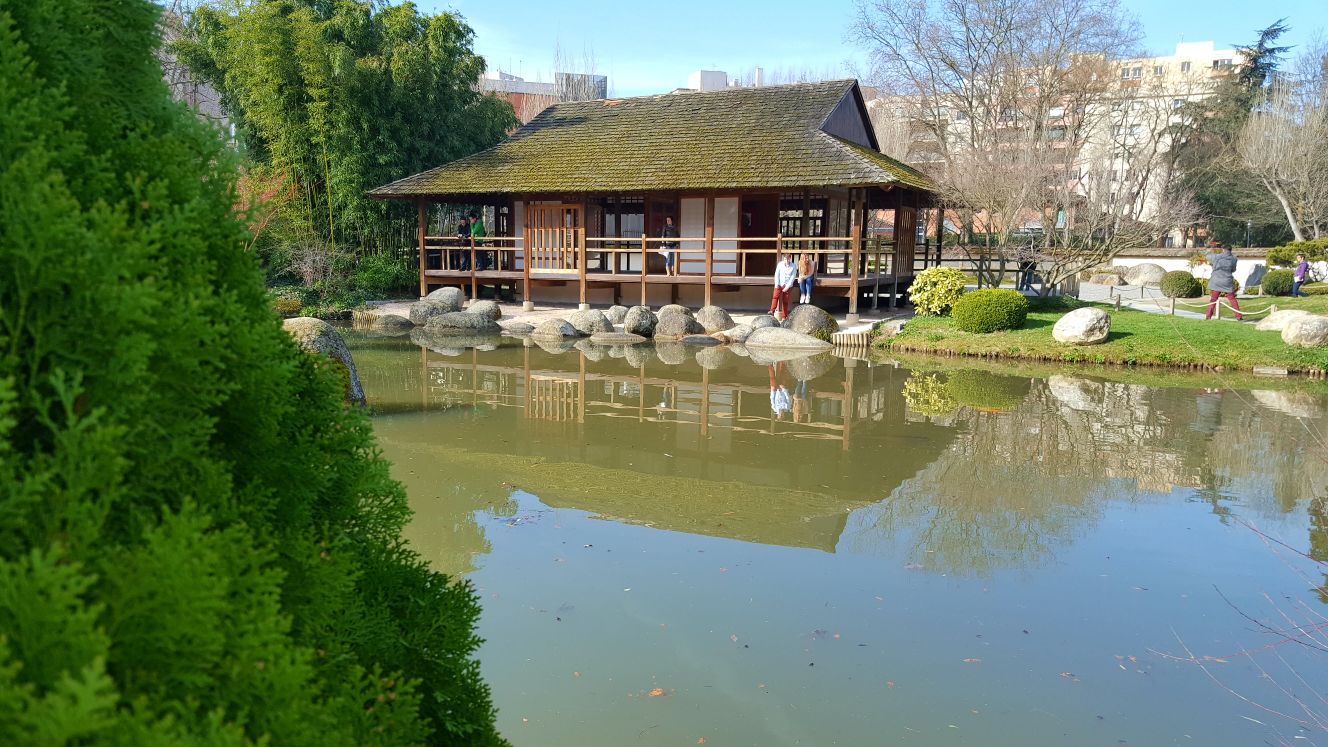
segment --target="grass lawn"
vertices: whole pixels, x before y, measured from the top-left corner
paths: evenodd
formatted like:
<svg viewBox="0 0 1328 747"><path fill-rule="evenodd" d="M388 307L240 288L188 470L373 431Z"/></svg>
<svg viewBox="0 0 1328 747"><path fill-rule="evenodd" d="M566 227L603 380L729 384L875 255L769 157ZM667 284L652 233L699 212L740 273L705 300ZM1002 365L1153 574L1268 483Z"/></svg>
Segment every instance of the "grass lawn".
<svg viewBox="0 0 1328 747"><path fill-rule="evenodd" d="M1233 320L1205 321L1125 309L1116 312L1108 306L1101 306L1112 317L1111 334L1105 343L1092 346L1062 346L1051 337L1052 326L1066 310L1032 310L1023 329L983 334L966 333L957 329L949 317L916 317L907 323L900 335L883 343L892 351L1007 358L1041 361L1184 367L1221 367L1236 371L1248 371L1257 366L1280 366L1292 371L1328 371L1328 349L1303 349L1286 346L1277 332L1260 332L1250 323L1238 323ZM1328 311L1328 296L1296 299L1276 298L1278 307ZM1252 298L1250 310L1267 305Z"/></svg>

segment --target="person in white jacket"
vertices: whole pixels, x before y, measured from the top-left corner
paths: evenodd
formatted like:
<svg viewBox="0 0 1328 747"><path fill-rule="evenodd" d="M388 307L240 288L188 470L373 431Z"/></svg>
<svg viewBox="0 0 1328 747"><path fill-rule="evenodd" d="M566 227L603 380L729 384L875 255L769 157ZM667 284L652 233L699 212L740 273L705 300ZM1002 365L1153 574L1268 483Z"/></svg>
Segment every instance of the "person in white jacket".
<svg viewBox="0 0 1328 747"><path fill-rule="evenodd" d="M797 269L786 253L781 258L774 275L774 289L769 313L782 321L788 314L792 289L797 282Z"/></svg>

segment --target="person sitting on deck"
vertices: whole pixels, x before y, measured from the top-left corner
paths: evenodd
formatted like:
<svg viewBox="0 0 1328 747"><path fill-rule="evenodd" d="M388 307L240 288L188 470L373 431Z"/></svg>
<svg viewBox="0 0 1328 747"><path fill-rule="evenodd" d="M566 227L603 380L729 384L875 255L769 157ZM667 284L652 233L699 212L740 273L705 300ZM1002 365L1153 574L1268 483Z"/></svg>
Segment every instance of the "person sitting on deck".
<svg viewBox="0 0 1328 747"><path fill-rule="evenodd" d="M1205 319L1211 319L1221 296L1225 295L1236 314L1237 320L1243 320L1234 290L1234 272L1237 267L1237 260L1230 247L1220 252L1221 246L1219 242L1214 241L1209 244L1213 251L1207 257L1212 269L1209 281L1210 299Z"/></svg>
<svg viewBox="0 0 1328 747"><path fill-rule="evenodd" d="M774 276L774 288L769 313L776 316L781 321L786 317L789 311L791 292L797 280L797 270L787 254L783 254L776 268Z"/></svg>
<svg viewBox="0 0 1328 747"><path fill-rule="evenodd" d="M664 257L665 263L666 275L676 275L676 256L679 245L676 241L665 241L661 243L659 253ZM666 216L664 225L661 231L661 238L668 239L676 239L679 235L672 216Z"/></svg>
<svg viewBox="0 0 1328 747"><path fill-rule="evenodd" d="M811 304L811 292L814 284L816 267L815 260L810 253L803 253L797 264L797 281L800 288L800 304Z"/></svg>
<svg viewBox="0 0 1328 747"><path fill-rule="evenodd" d="M491 258L487 252L482 252L478 251L479 247L483 246L483 238L487 235L484 224L482 219L476 211L471 211L469 215L470 221L472 239L477 250L476 257L476 270L483 271L489 269L491 265Z"/></svg>

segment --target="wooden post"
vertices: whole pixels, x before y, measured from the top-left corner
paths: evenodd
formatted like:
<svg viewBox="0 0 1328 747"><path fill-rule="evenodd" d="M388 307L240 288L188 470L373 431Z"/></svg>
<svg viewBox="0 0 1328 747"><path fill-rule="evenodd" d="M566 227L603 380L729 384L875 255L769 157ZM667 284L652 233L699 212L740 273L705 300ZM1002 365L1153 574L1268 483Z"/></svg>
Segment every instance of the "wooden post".
<svg viewBox="0 0 1328 747"><path fill-rule="evenodd" d="M420 197L417 201L418 222L419 272L420 296L422 300L428 293L426 275L426 204L424 199Z"/></svg>
<svg viewBox="0 0 1328 747"><path fill-rule="evenodd" d="M875 242L874 262L875 268L875 272L872 307L873 311L877 310L879 303L880 284L881 272L882 272L880 263L881 255L880 249L881 245L879 236Z"/></svg>
<svg viewBox="0 0 1328 747"><path fill-rule="evenodd" d="M529 227L524 227L523 232L522 257L523 267L523 311L532 311L534 307L533 298L531 292L531 231Z"/></svg>
<svg viewBox="0 0 1328 747"><path fill-rule="evenodd" d="M648 257L647 234L642 232L640 242L641 249L640 270L640 305L644 306L647 305L647 263Z"/></svg>
<svg viewBox="0 0 1328 747"><path fill-rule="evenodd" d="M1176 300L1174 297L1170 299L1170 315L1173 316L1175 315Z"/></svg>
<svg viewBox="0 0 1328 747"><path fill-rule="evenodd" d="M858 306L859 284L858 280L861 246L861 226L860 222L855 222L852 231L851 247L852 251L848 265L850 276L849 306L845 321L849 324L855 324L859 322Z"/></svg>
<svg viewBox="0 0 1328 747"><path fill-rule="evenodd" d="M477 291L476 268L476 252L475 241L473 233L470 238L470 275L471 297L472 302L478 298Z"/></svg>
<svg viewBox="0 0 1328 747"><path fill-rule="evenodd" d="M585 237L585 227L578 228L576 234L577 239L579 290L579 309L584 310L589 308L587 301L586 278L586 261L587 255Z"/></svg>
<svg viewBox="0 0 1328 747"><path fill-rule="evenodd" d="M706 197L706 217L704 250L705 254L705 272L704 305L709 306L712 301L713 244L714 220L714 197Z"/></svg>

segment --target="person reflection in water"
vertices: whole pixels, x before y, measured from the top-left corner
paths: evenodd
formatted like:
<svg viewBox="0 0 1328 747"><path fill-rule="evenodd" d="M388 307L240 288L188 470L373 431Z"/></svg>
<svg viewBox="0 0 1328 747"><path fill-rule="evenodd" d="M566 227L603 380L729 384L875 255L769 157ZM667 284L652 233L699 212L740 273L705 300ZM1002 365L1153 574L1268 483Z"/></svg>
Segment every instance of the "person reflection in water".
<svg viewBox="0 0 1328 747"><path fill-rule="evenodd" d="M789 391L778 380L779 375L782 371L782 363L768 366L771 408L775 419L782 419L784 414L789 411L791 406Z"/></svg>
<svg viewBox="0 0 1328 747"><path fill-rule="evenodd" d="M808 409L807 394L807 381L800 379L796 383L792 398L792 405L791 410L792 422L796 423L801 422L805 419L810 422L810 414Z"/></svg>

